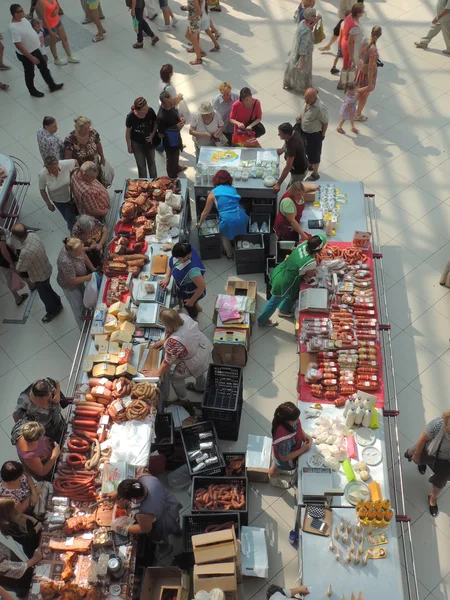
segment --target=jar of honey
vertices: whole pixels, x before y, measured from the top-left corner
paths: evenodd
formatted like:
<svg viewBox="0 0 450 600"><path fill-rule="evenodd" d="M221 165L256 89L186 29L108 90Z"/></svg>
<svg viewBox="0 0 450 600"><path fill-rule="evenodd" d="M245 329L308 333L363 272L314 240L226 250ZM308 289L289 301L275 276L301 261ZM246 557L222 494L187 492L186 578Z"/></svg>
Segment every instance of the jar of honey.
<svg viewBox="0 0 450 600"><path fill-rule="evenodd" d="M381 500L376 500L374 503L374 507L377 511L378 512L382 507L383 501Z"/></svg>
<svg viewBox="0 0 450 600"><path fill-rule="evenodd" d="M382 504L382 508L385 510L387 510L391 508L391 501L388 499L384 499Z"/></svg>
<svg viewBox="0 0 450 600"><path fill-rule="evenodd" d="M368 511L366 507L364 506L359 509L358 514L360 520L363 521L367 518Z"/></svg>
<svg viewBox="0 0 450 600"><path fill-rule="evenodd" d="M368 510L373 507L373 501L370 499L365 501L365 506Z"/></svg>
<svg viewBox="0 0 450 600"><path fill-rule="evenodd" d="M358 500L356 506L356 512L358 513L361 508L364 507L365 503L363 500Z"/></svg>
<svg viewBox="0 0 450 600"><path fill-rule="evenodd" d="M383 516L383 523L384 525L388 525L392 519L394 515L394 511L390 508L386 510L385 509Z"/></svg>
<svg viewBox="0 0 450 600"><path fill-rule="evenodd" d="M377 512L373 505L368 511L367 517L369 521L373 521L375 518L377 514Z"/></svg>

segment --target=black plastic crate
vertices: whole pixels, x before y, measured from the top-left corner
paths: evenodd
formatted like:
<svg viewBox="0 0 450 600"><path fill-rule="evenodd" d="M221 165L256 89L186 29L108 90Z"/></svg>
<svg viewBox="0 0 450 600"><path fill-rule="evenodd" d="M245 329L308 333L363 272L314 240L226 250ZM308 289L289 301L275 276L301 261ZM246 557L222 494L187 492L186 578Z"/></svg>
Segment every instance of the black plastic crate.
<svg viewBox="0 0 450 600"><path fill-rule="evenodd" d="M247 476L246 469L246 452L243 452L239 453L223 453L225 463L226 467L226 476ZM229 474L227 471L228 463L234 459L243 459L244 463L243 469L242 473L238 474Z"/></svg>
<svg viewBox="0 0 450 600"><path fill-rule="evenodd" d="M203 488L208 489L208 485L225 485L230 486L243 485L244 490L245 506L241 509L232 509L232 512L237 512L240 516L240 521L241 525L248 525L248 503L249 499L248 490L248 481L247 477L216 477L212 478L207 476L194 476L192 481L191 504L191 511L193 514L204 513L221 513L225 511L218 509L199 509L194 506L196 490Z"/></svg>
<svg viewBox="0 0 450 600"><path fill-rule="evenodd" d="M174 452L175 445L174 434L174 427L172 414L168 413L158 413L155 418L155 440L151 445L151 452L157 451L162 454L169 456Z"/></svg>
<svg viewBox="0 0 450 600"><path fill-rule="evenodd" d="M200 216L204 209L206 205L207 195L205 196L201 195L203 196L196 196L196 202L197 220L199 220ZM217 215L218 213L217 208L215 204L214 203L209 214L212 215Z"/></svg>
<svg viewBox="0 0 450 600"><path fill-rule="evenodd" d="M182 515L182 552L193 552L192 539L191 539L193 535L203 534L208 527L213 526L219 526L229 522L235 523L235 534L238 539L240 536L240 514L237 512L227 512L223 513L214 513L208 514L200 513L193 515Z"/></svg>
<svg viewBox="0 0 450 600"><path fill-rule="evenodd" d="M234 422L222 421L215 421L216 431L219 439L229 441L237 441L239 437L239 433L241 417L242 409L242 405L241 403L237 417Z"/></svg>
<svg viewBox="0 0 450 600"><path fill-rule="evenodd" d="M252 213L267 213L271 214L274 219L275 216L277 199L275 193L274 198L265 198L267 199L262 198L252 199L252 203L251 210Z"/></svg>
<svg viewBox="0 0 450 600"><path fill-rule="evenodd" d="M254 262L244 262L236 263L236 274L239 275L249 274L264 273L265 271L265 259Z"/></svg>
<svg viewBox="0 0 450 600"><path fill-rule="evenodd" d="M254 263L265 260L264 238L262 234L258 233L249 233L247 234L237 235L235 238L235 249L236 265L246 263ZM253 245L258 245L259 247L242 248L240 244L246 242Z"/></svg>
<svg viewBox="0 0 450 600"><path fill-rule="evenodd" d="M214 423L210 421L204 421L191 426L185 427L180 430L183 445L186 456L186 461L191 476L198 474L212 476L220 476L224 474L225 470L225 464L224 459L219 447L218 438ZM213 465L206 465L204 469L196 472L192 470L196 464L195 460L193 461L189 460L188 453L193 451L199 449L199 445L202 441L207 442L212 441L214 445L214 449L210 451L206 450L203 452L209 454L213 453L218 457L219 461ZM201 440L198 434L208 432L212 433L212 437Z"/></svg>
<svg viewBox="0 0 450 600"><path fill-rule="evenodd" d="M225 421L232 422L236 421L237 414L243 401L243 382L242 367L224 365L210 364L208 372L202 405L202 412L205 418L217 421Z"/></svg>
<svg viewBox="0 0 450 600"><path fill-rule="evenodd" d="M240 204L243 209L246 213L248 215L250 215L252 208L252 200L249 198L242 198L241 196Z"/></svg>
<svg viewBox="0 0 450 600"><path fill-rule="evenodd" d="M199 246L200 254L202 260L220 259L222 255L221 250L221 246L220 233L203 235L198 229ZM213 220L218 221L217 215L213 215L209 214L206 220Z"/></svg>

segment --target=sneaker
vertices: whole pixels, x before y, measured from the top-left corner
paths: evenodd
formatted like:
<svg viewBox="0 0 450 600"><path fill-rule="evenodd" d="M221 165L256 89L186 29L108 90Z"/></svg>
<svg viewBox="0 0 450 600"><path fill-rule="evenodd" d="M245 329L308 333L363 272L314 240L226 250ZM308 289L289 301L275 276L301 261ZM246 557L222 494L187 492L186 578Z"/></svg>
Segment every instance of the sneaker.
<svg viewBox="0 0 450 600"><path fill-rule="evenodd" d="M58 66L63 66L67 64L68 60L63 58L59 58L54 60L54 64Z"/></svg>
<svg viewBox="0 0 450 600"><path fill-rule="evenodd" d="M320 179L320 175L318 173L317 175L311 174L307 179L306 181L316 181Z"/></svg>
<svg viewBox="0 0 450 600"><path fill-rule="evenodd" d="M420 42L416 42L413 44L417 47L415 48L426 49L428 45L426 43Z"/></svg>
<svg viewBox="0 0 450 600"><path fill-rule="evenodd" d="M54 87L51 88L50 91L53 92L57 91L63 88L64 84L65 83L58 83L60 84L55 84Z"/></svg>
<svg viewBox="0 0 450 600"><path fill-rule="evenodd" d="M176 26L179 22L179 21L180 20L175 17L173 17L172 20L172 26Z"/></svg>
<svg viewBox="0 0 450 600"><path fill-rule="evenodd" d="M37 90L33 90L35 91L30 92L30 94L32 97L36 97L39 98L44 97L44 93L41 92Z"/></svg>
<svg viewBox="0 0 450 600"><path fill-rule="evenodd" d="M274 478L269 476L269 484L275 487L286 489L290 488L291 484L287 481L278 477Z"/></svg>
<svg viewBox="0 0 450 600"><path fill-rule="evenodd" d="M160 38L156 36L155 35L152 39L151 44L153 46L160 41Z"/></svg>
<svg viewBox="0 0 450 600"><path fill-rule="evenodd" d="M339 74L340 72L340 70L335 67L332 67L330 71L330 73L334 75L335 74Z"/></svg>
<svg viewBox="0 0 450 600"><path fill-rule="evenodd" d="M295 314L291 312L292 313L286 313L279 310L278 313L279 317L290 319L295 317Z"/></svg>
<svg viewBox="0 0 450 600"><path fill-rule="evenodd" d="M80 23L84 25L87 24L91 23L91 20L86 17L85 17L83 21Z"/></svg>
<svg viewBox="0 0 450 600"><path fill-rule="evenodd" d="M166 31L171 31L172 29L171 25L170 24L168 25L158 26L158 30L163 32Z"/></svg>
<svg viewBox="0 0 450 600"><path fill-rule="evenodd" d="M80 61L77 57L73 56L71 56L68 58L68 62L74 64L76 64L80 62Z"/></svg>

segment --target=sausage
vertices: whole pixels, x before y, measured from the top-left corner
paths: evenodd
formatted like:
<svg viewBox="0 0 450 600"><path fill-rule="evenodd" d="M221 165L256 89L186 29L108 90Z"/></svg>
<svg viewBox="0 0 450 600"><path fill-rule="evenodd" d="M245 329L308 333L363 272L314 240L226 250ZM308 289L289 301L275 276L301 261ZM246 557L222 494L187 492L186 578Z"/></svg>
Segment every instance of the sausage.
<svg viewBox="0 0 450 600"><path fill-rule="evenodd" d="M92 410L90 409L76 409L74 415L75 413L75 417L79 417L83 418L85 417L90 418L97 419L100 417L100 413Z"/></svg>
<svg viewBox="0 0 450 600"><path fill-rule="evenodd" d="M85 439L79 438L71 438L68 442L68 449L71 451L81 453L87 453L87 450L88 452L90 446L89 442Z"/></svg>
<svg viewBox="0 0 450 600"><path fill-rule="evenodd" d="M74 422L73 420L74 425L85 427L92 427L97 428L98 424L97 420L93 418L81 418L75 417Z"/></svg>
<svg viewBox="0 0 450 600"><path fill-rule="evenodd" d="M91 441L93 441L98 438L98 434L95 432L87 431L73 427L73 432L76 436L80 437L84 437Z"/></svg>
<svg viewBox="0 0 450 600"><path fill-rule="evenodd" d="M92 401L75 401L74 404L76 408L86 409L86 408L99 411L99 412L103 411L103 407L98 404L95 399Z"/></svg>
<svg viewBox="0 0 450 600"><path fill-rule="evenodd" d="M89 379L88 385L92 388L96 387L97 386L103 386L109 390L113 390L113 383L105 378L94 378L94 377Z"/></svg>
<svg viewBox="0 0 450 600"><path fill-rule="evenodd" d="M96 386L91 389L91 394L95 397L102 397L107 399L111 399L112 394L111 390L102 385L98 386Z"/></svg>
<svg viewBox="0 0 450 600"><path fill-rule="evenodd" d="M69 453L66 458L66 462L68 466L75 468L79 466L83 466L86 460L85 456L81 454L73 453Z"/></svg>

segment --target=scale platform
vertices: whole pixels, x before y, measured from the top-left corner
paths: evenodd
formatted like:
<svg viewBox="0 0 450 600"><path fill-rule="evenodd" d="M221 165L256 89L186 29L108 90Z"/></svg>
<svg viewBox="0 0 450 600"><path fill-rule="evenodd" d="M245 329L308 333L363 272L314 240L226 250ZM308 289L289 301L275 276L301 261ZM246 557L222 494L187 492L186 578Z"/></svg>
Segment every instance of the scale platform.
<svg viewBox="0 0 450 600"><path fill-rule="evenodd" d="M326 501L326 496L325 492L333 488L332 469L323 467L318 468L306 467L302 468L301 488L303 504L322 504Z"/></svg>
<svg viewBox="0 0 450 600"><path fill-rule="evenodd" d="M160 303L152 302L148 303L146 302L140 304L137 312L136 323L137 326L146 327L155 327L163 329L165 327L160 320L159 315L163 307Z"/></svg>
<svg viewBox="0 0 450 600"><path fill-rule="evenodd" d="M323 288L308 288L300 291L299 300L299 311L324 312L328 312L329 308L328 303L328 297L329 293L327 289Z"/></svg>
<svg viewBox="0 0 450 600"><path fill-rule="evenodd" d="M134 301L138 306L142 303L157 303L161 305L165 305L168 295L171 291L172 279L171 279L166 289L162 289L160 285L162 279L156 276L150 275L148 280L137 280L133 289L133 297ZM154 291L151 291L151 287L149 290L149 286L153 287Z"/></svg>

